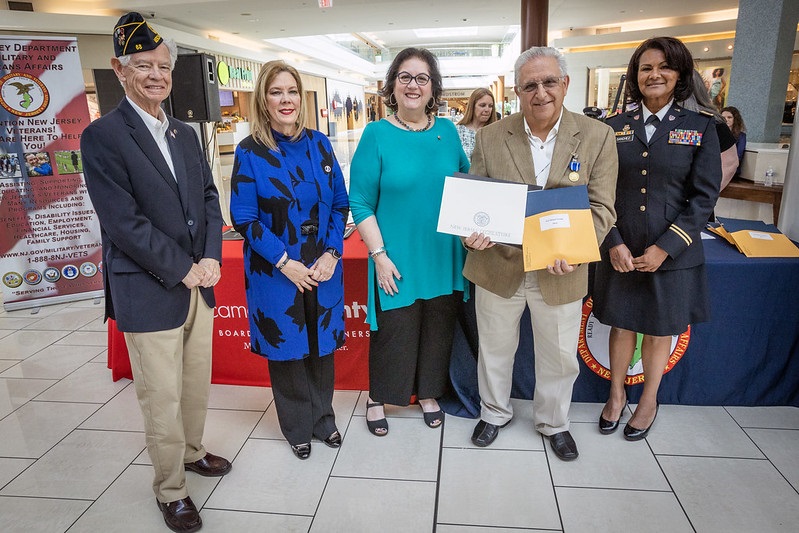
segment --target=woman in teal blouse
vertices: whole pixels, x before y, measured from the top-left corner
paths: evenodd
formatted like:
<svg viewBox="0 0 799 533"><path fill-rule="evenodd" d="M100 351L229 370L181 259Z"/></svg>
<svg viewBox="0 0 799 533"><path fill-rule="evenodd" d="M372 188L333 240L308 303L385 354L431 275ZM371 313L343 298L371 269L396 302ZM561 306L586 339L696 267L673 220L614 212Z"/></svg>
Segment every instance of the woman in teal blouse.
<svg viewBox="0 0 799 533"><path fill-rule="evenodd" d="M436 400L446 389L450 354L457 312L466 284L461 274L466 253L458 237L435 232L445 177L459 171L468 172L469 164L454 126L449 120L436 120L435 114L442 91L442 81L436 58L426 49L408 48L399 53L390 66L382 96L393 116L367 125L354 156L351 168L350 205L354 220L369 250L369 293L367 321L370 325L370 396L367 405L367 425L373 434L384 437L389 431L382 404L408 405L413 394L419 399L427 425L434 428L441 425L444 416Z"/></svg>

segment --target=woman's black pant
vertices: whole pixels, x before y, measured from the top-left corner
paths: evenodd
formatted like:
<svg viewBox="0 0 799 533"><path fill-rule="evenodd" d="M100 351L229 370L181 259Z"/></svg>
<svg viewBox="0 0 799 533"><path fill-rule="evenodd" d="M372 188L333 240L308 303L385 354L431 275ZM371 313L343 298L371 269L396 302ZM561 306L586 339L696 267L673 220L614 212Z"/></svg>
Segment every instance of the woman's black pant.
<svg viewBox="0 0 799 533"><path fill-rule="evenodd" d="M294 445L310 442L313 436L321 440L328 437L337 430L332 403L334 387L334 354L320 357L318 350L318 316L316 292L307 290L303 294L305 309L306 328L308 332L310 355L300 360L278 361L268 360L268 365L275 404L281 430L289 444Z"/></svg>
<svg viewBox="0 0 799 533"><path fill-rule="evenodd" d="M413 394L422 399L441 397L447 389L449 381L449 368L458 309L462 304L463 292L456 292L426 300L418 300L409 306L383 312L378 305L376 311L378 330L370 332L369 372L370 394L371 400L398 405L408 405Z"/></svg>

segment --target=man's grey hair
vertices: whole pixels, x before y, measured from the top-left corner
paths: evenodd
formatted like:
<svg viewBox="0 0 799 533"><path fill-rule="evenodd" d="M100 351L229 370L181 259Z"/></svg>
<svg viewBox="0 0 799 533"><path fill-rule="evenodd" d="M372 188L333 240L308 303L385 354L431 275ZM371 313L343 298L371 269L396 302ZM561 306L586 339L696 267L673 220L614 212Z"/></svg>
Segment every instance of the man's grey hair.
<svg viewBox="0 0 799 533"><path fill-rule="evenodd" d="M535 58L540 57L552 57L556 59L558 63L561 72L561 76L567 76L567 66L565 57L558 49L551 47L532 47L522 53L515 62L514 71L514 82L517 86L520 82L520 71L525 64Z"/></svg>
<svg viewBox="0 0 799 533"><path fill-rule="evenodd" d="M167 48L169 52L171 61L171 67L173 70L178 57L178 51L176 42L172 39L164 39L162 42ZM120 56L118 58L122 66L127 66L130 62L132 54Z"/></svg>

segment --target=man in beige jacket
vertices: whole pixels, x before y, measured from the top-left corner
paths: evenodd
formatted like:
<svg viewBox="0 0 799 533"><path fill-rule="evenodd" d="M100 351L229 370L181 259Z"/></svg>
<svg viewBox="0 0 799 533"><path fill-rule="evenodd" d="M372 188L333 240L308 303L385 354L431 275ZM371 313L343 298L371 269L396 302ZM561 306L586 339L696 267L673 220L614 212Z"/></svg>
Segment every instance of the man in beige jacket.
<svg viewBox="0 0 799 533"><path fill-rule="evenodd" d="M537 431L548 437L553 451L561 460L572 460L578 457L577 447L569 432L569 410L573 385L579 372L577 350L582 301L587 292L588 265L571 265L560 259L542 270L525 273L521 248L496 244L480 233L463 239L469 252L463 274L476 284L475 296L479 341L478 382L481 399L481 419L471 436L475 446L489 446L513 416L510 398L515 353L518 347L520 320L526 305L530 308L534 339L535 363L534 421ZM470 173L508 181L539 185L546 189L580 185L587 185L597 240L601 244L615 219L614 201L618 164L614 132L600 121L567 111L562 105L569 85L565 59L555 48L534 47L522 53L515 65L515 90L521 103L521 112L478 130Z"/></svg>

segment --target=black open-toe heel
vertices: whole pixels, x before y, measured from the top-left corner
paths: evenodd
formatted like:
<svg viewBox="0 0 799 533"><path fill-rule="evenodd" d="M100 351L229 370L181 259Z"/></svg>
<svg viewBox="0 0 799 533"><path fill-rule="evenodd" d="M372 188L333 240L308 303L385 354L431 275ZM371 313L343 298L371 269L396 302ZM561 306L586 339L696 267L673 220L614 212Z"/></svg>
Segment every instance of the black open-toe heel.
<svg viewBox="0 0 799 533"><path fill-rule="evenodd" d="M435 428L439 427L443 424L444 418L444 412L440 409L433 412L423 412L423 417L425 422L427 426L431 428Z"/></svg>
<svg viewBox="0 0 799 533"><path fill-rule="evenodd" d="M342 443L342 437L339 431L337 430L327 437L328 438L323 439L323 443L329 447L334 448L339 448Z"/></svg>
<svg viewBox="0 0 799 533"><path fill-rule="evenodd" d="M375 420L374 421L366 420L367 426L370 432L376 436L381 437L386 436L388 432L388 425L387 421L385 417L381 419ZM379 402L369 403L367 400L366 408L368 414L368 410L373 407L384 406L383 402ZM378 430L385 430L381 431Z"/></svg>
<svg viewBox="0 0 799 533"><path fill-rule="evenodd" d="M302 460L306 459L310 456L311 450L311 443L302 443L297 445L291 445L292 452L294 453L296 457Z"/></svg>

